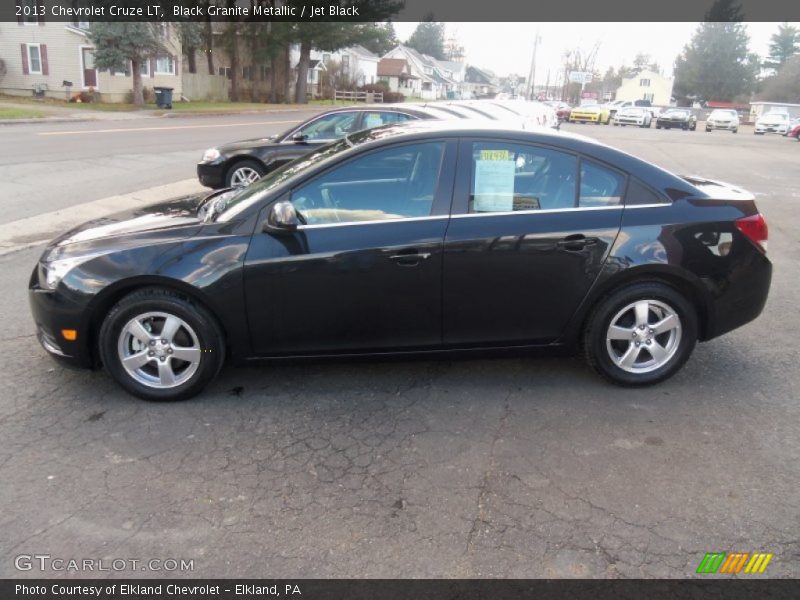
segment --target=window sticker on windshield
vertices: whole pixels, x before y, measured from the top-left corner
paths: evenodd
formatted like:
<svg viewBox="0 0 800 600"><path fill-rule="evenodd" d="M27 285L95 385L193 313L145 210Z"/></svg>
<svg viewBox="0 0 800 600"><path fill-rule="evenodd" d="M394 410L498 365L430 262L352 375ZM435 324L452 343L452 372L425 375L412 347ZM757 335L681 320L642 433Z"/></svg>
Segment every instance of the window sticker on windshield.
<svg viewBox="0 0 800 600"><path fill-rule="evenodd" d="M383 121L380 115L372 113L367 114L365 121L365 128L369 129L383 125Z"/></svg>
<svg viewBox="0 0 800 600"><path fill-rule="evenodd" d="M508 212L513 211L515 170L516 166L515 161L502 159L502 152L505 152L505 158L508 158L508 151L490 151L482 150L481 157L485 153L493 159L476 161L475 166L474 199L473 208L474 212Z"/></svg>

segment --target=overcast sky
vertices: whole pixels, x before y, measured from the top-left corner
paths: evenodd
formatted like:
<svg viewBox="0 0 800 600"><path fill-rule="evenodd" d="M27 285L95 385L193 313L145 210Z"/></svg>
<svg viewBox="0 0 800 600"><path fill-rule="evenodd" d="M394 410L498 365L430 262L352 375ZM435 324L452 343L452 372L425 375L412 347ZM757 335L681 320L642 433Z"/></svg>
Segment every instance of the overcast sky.
<svg viewBox="0 0 800 600"><path fill-rule="evenodd" d="M638 52L649 54L660 65L664 75L671 76L674 59L691 37L697 27L698 23L446 23L446 35L456 37L465 48L467 63L486 68L498 75L516 74L527 76L530 66L535 36L538 29L540 41L537 53L536 84L545 85L549 68L551 85L561 65L563 52L579 47L588 53L596 42L600 43L595 66L603 73L609 66L630 65ZM750 50L763 57L767 55L771 35L777 31L779 23L746 23L750 37ZM415 29L417 23L394 23L398 38L404 42Z"/></svg>

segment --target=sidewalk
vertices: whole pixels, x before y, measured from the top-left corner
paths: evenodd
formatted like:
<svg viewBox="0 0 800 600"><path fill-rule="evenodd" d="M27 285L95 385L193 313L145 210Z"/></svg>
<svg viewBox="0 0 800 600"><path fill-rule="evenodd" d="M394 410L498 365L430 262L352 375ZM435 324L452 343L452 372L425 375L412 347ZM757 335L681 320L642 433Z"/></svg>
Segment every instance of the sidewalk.
<svg viewBox="0 0 800 600"><path fill-rule="evenodd" d="M16 102L1 98L0 103L0 116L4 109L26 113L39 113L43 116L36 116L4 119L0 117L0 125L94 121L120 121L157 118L169 118L250 114L285 112L324 111L332 108L346 106L342 104L304 104L277 104L233 103L183 103L177 108L171 110L155 108L152 104L140 109L124 110L99 110L86 107L76 108L66 104L62 106L41 102Z"/></svg>

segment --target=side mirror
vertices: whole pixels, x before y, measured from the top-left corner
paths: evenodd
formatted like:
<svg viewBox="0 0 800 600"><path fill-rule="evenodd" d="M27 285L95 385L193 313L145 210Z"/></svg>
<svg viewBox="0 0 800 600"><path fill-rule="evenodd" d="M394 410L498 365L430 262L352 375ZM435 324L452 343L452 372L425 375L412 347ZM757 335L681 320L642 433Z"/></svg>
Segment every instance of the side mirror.
<svg viewBox="0 0 800 600"><path fill-rule="evenodd" d="M297 133L293 135L292 139L294 142L301 143L306 141L307 137L308 136L302 133Z"/></svg>
<svg viewBox="0 0 800 600"><path fill-rule="evenodd" d="M270 232L295 232L299 224L299 220L295 208L291 202L287 201L278 201L272 205L269 211L263 230Z"/></svg>

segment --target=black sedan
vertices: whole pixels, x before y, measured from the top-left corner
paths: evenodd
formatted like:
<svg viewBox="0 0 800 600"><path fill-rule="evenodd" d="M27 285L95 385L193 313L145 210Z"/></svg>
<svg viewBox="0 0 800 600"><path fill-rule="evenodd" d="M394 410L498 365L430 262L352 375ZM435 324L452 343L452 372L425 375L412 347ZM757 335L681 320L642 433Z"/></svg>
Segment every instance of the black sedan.
<svg viewBox="0 0 800 600"><path fill-rule="evenodd" d="M195 395L216 376L227 357L236 362L293 357L452 352L506 348L581 346L594 370L622 385L652 384L675 374L689 357L696 342L717 337L758 317L767 299L772 269L767 256L767 226L750 193L720 182L675 176L647 162L580 136L506 129L461 121L418 121L354 133L276 170L249 188L180 199L90 222L59 237L48 246L30 278L30 302L40 342L51 355L85 368L103 365L125 390L149 400L179 399Z"/></svg>
<svg viewBox="0 0 800 600"><path fill-rule="evenodd" d="M685 109L668 109L660 113L656 121L656 129L664 128L668 129L673 128L678 128L692 131L696 130L697 122L696 116L694 116L691 110Z"/></svg>
<svg viewBox="0 0 800 600"><path fill-rule="evenodd" d="M328 111L317 115L283 133L266 138L256 138L229 143L206 150L197 167L198 178L202 185L212 188L246 187L269 172L303 155L320 146L341 138L347 134L379 126L404 122L408 120L440 118L440 116L422 108L386 105L378 107L345 108Z"/></svg>

